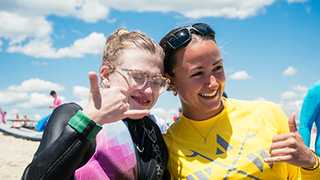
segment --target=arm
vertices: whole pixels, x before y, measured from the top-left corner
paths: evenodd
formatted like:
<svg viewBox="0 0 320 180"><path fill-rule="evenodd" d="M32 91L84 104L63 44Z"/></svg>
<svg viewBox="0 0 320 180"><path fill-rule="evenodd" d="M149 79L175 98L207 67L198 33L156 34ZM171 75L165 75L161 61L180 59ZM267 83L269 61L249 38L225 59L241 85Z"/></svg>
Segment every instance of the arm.
<svg viewBox="0 0 320 180"><path fill-rule="evenodd" d="M81 164L82 160L87 161L93 153L94 148L94 144L87 140L84 136L80 134L73 128L68 124L70 118L74 116L80 108L77 104L67 104L55 109L49 120L41 142L32 162L26 168L22 177L23 180L46 179L72 179L74 172L78 167Z"/></svg>
<svg viewBox="0 0 320 180"><path fill-rule="evenodd" d="M300 133L306 145L306 146L310 147L310 139L312 126L316 119L319 114L319 104L317 94L318 93L320 92L320 86L318 86L314 85L308 92L303 102L301 113L299 129L299 133Z"/></svg>

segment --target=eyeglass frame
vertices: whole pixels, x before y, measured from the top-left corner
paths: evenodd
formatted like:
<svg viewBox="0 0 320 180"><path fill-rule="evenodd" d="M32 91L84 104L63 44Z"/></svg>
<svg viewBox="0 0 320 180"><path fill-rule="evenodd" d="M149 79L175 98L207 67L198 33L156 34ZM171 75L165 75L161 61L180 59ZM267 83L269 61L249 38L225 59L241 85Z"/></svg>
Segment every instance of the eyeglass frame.
<svg viewBox="0 0 320 180"><path fill-rule="evenodd" d="M161 87L162 86L160 86L158 94L160 95L161 94L167 90L169 86L170 82L170 79L167 78L162 76L156 76L152 77L152 80L150 80L149 75L145 72L141 70L131 69L124 68L120 68L120 70L124 71L125 73L126 71L129 77L129 79L127 79L129 85L132 86L134 86L131 83L130 79L132 78L131 74L134 72L138 72L144 75L146 78L146 79L142 86L141 84L138 89L143 89L148 82L151 82L153 85L153 80L157 78L160 78L165 80L166 84L165 88L161 91L160 92ZM119 71L117 70L119 69L114 69L115 71L119 73L123 76L125 76ZM150 87L152 88L151 84Z"/></svg>

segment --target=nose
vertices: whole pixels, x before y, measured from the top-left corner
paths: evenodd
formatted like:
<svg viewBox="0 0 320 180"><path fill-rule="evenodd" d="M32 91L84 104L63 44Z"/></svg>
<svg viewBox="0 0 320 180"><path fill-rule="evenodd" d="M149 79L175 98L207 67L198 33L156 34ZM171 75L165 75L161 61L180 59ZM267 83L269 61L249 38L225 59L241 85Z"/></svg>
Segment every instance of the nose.
<svg viewBox="0 0 320 180"><path fill-rule="evenodd" d="M215 75L211 75L210 74L209 81L206 85L207 88L213 89L218 87L219 86L217 82L215 77L213 76Z"/></svg>

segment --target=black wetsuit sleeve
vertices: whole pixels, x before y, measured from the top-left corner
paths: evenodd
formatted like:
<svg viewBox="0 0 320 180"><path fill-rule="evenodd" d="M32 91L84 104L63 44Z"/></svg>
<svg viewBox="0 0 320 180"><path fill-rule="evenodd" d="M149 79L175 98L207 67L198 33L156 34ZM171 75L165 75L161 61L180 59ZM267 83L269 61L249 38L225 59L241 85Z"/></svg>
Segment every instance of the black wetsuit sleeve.
<svg viewBox="0 0 320 180"><path fill-rule="evenodd" d="M74 179L74 174L75 170L85 164L93 154L95 149L95 142L90 142L68 124L69 120L81 109L77 104L69 103L58 107L53 112L48 122L40 144L31 163L27 166L21 179L24 180L58 180L56 179L63 180Z"/></svg>

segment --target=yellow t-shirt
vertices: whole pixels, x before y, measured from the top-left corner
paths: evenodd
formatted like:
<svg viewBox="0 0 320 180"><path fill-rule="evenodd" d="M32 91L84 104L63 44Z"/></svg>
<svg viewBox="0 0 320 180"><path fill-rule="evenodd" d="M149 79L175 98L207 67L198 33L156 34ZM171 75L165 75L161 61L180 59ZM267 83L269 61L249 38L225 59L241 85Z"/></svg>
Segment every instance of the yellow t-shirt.
<svg viewBox="0 0 320 180"><path fill-rule="evenodd" d="M285 114L278 106L271 102L253 101L242 101L231 99L227 99L226 107L220 114L212 118L202 121L194 121L183 116L169 128L167 132L164 136L169 152L169 157L168 168L172 179L183 179L194 180L199 179L203 180L210 179L266 179L270 180L297 179L320 179L320 172L318 167L316 170L309 171L284 163L280 163L268 164L263 161L263 158L269 157L269 149L272 142L272 138L276 135L289 132L288 119Z"/></svg>

